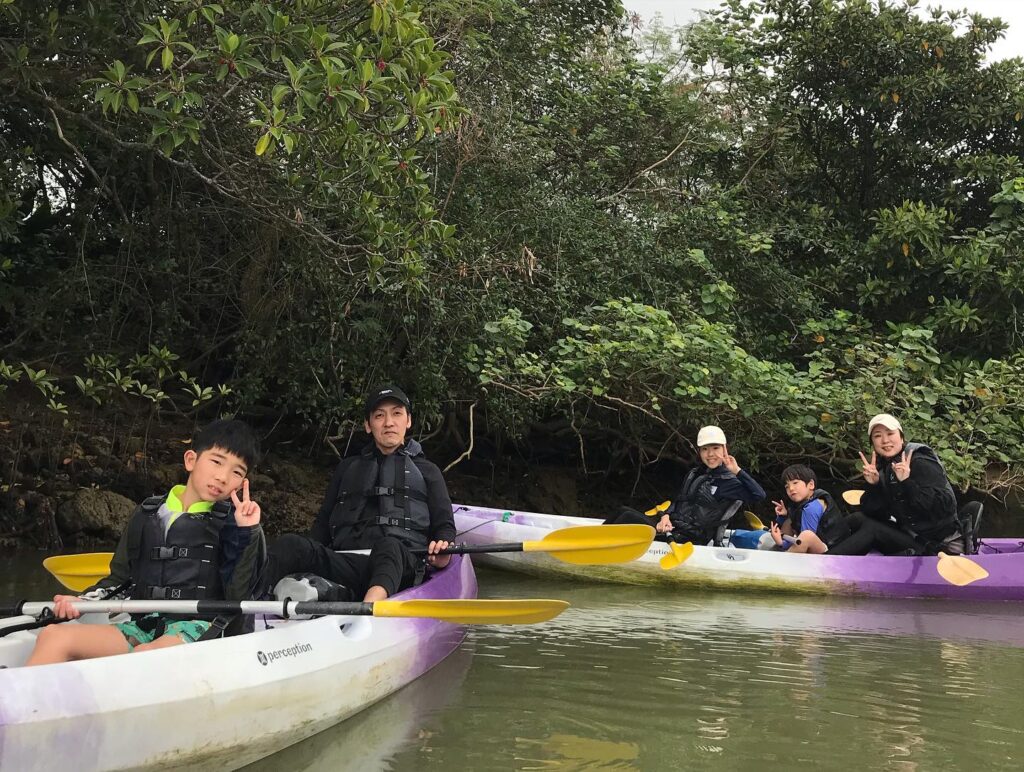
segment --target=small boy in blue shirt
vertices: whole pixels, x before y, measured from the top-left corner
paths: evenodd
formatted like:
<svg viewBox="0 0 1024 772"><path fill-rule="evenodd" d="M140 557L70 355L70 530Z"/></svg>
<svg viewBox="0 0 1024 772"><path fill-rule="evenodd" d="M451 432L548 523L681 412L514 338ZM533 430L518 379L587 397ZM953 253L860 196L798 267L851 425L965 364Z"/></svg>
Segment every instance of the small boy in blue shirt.
<svg viewBox="0 0 1024 772"><path fill-rule="evenodd" d="M827 552L830 543L834 543L845 535L842 526L842 515L829 492L816 487L816 474L807 465L799 464L787 467L782 475L788 502L774 501L776 517L770 528L771 535L778 549L786 550L792 553L804 553L821 554Z"/></svg>

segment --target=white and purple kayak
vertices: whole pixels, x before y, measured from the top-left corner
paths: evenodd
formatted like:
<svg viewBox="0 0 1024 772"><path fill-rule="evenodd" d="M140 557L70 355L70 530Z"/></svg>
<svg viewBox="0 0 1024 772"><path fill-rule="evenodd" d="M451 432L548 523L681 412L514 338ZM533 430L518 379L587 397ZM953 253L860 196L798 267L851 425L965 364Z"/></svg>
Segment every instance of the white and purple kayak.
<svg viewBox="0 0 1024 772"><path fill-rule="evenodd" d="M909 598L925 597L964 600L1001 600L1024 601L1024 539L984 539L978 554L968 558L988 571L988 577L960 587L949 582L937 572L938 557L839 556L800 554L730 547L694 546L692 555L680 565L667 571L660 567L660 559L669 552L669 544L655 540L645 554L633 562L608 565L579 565L561 562L541 552L480 554L479 563L528 573L569 575L587 580L634 584L685 585L735 589L766 589L807 593ZM455 505L454 509L459 543L478 544L540 540L551 531L566 527L595 524L595 519Z"/></svg>
<svg viewBox="0 0 1024 772"><path fill-rule="evenodd" d="M19 667L34 646L34 632L24 630L0 637L0 766L1 770L24 772L67 766L80 770L238 768L313 735L377 702L434 667L458 647L465 633L462 627L434 619L383 618L368 616L327 616L306 620L257 617L255 633L146 652L29 668ZM395 600L476 598L477 584L470 560L454 555L451 564L421 585L396 595Z"/></svg>

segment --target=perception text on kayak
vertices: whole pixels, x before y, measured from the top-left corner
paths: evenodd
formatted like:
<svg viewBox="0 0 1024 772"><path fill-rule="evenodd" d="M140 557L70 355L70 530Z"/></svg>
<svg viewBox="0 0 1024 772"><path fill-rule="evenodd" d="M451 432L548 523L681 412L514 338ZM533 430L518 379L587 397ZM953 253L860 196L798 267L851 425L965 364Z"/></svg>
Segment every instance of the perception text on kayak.
<svg viewBox="0 0 1024 772"><path fill-rule="evenodd" d="M260 651L257 652L257 657L260 663L265 666L279 659L287 657L292 657L309 652L313 648L311 644L305 643L299 643L286 648L266 652Z"/></svg>

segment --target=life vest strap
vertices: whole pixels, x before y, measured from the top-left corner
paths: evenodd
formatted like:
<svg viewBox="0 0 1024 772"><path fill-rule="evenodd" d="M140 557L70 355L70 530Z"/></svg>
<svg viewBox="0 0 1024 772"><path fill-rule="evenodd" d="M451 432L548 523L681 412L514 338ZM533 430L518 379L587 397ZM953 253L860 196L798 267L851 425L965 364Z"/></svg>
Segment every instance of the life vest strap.
<svg viewBox="0 0 1024 772"><path fill-rule="evenodd" d="M386 496L405 497L422 501L428 501L427 496L421 491L404 487L389 487L378 486L367 489L363 494L368 497L375 496Z"/></svg>
<svg viewBox="0 0 1024 772"><path fill-rule="evenodd" d="M147 586L146 591L148 599L155 600L196 600L203 599L206 590L205 586L190 587L186 588L161 586Z"/></svg>
<svg viewBox="0 0 1024 772"><path fill-rule="evenodd" d="M187 547L159 546L151 548L151 560L157 560L190 559L201 559L201 553L212 553L214 549L213 545L203 545L199 547Z"/></svg>
<svg viewBox="0 0 1024 772"><path fill-rule="evenodd" d="M411 531L416 522L410 518L391 518L383 516L377 516L374 522L378 525L384 525L404 528Z"/></svg>

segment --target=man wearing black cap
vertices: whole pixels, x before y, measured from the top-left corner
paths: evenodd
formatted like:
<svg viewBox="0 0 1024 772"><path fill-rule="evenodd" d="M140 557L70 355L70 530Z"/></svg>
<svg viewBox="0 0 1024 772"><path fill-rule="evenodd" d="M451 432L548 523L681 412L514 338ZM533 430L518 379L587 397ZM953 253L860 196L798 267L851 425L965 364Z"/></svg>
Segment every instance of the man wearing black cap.
<svg viewBox="0 0 1024 772"><path fill-rule="evenodd" d="M383 600L403 588L413 586L423 575L423 557L411 554L410 549L427 549L427 563L438 569L447 565L451 556L439 554L456 536L450 496L439 468L425 458L419 442L405 437L412 424L412 405L407 395L396 386L388 385L372 390L364 406L364 430L373 437L360 454L343 459L331 479L325 498L308 537L295 534L284 535L271 546L267 571L270 588L285 575L306 571L340 584L367 601ZM337 550L371 549L370 555L337 552Z"/></svg>

